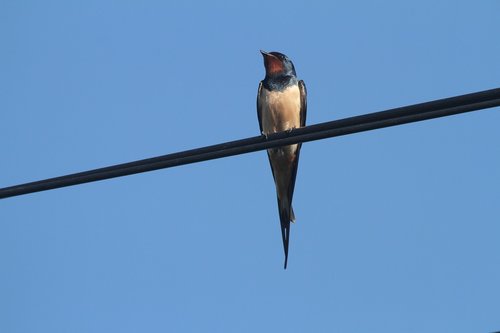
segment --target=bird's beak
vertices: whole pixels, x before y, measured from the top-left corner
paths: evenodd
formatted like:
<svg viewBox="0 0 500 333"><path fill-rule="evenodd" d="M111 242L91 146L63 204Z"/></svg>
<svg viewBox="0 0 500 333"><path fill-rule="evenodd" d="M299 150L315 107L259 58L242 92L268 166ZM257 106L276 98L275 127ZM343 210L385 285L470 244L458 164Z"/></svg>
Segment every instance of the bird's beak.
<svg viewBox="0 0 500 333"><path fill-rule="evenodd" d="M263 50L260 50L260 53L265 57L270 57L277 58L277 57L270 53Z"/></svg>

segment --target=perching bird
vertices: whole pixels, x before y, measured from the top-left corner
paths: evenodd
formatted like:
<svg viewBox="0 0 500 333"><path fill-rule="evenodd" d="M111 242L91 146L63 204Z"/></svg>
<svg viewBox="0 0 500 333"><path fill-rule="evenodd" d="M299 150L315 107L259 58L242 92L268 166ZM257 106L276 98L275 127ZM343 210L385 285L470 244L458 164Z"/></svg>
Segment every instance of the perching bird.
<svg viewBox="0 0 500 333"><path fill-rule="evenodd" d="M283 131L288 131L305 126L307 105L306 98L307 92L303 81L297 79L294 65L287 56L278 52L265 52L261 50L264 60L266 75L259 85L257 99L257 112L261 133L266 136L272 133ZM284 268L287 268L288 253L290 233L290 222L296 221L292 205L292 201L301 145L300 143L267 150L276 188L283 244L285 256Z"/></svg>

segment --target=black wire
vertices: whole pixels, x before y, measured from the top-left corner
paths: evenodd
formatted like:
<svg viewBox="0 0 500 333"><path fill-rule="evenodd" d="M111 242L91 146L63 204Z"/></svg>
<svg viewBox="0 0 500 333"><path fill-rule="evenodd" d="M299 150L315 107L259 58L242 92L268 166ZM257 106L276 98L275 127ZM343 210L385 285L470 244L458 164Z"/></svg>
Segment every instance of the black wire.
<svg viewBox="0 0 500 333"><path fill-rule="evenodd" d="M318 124L296 129L290 132L282 132L269 135L267 139L263 136L258 136L156 157L92 170L4 188L0 188L0 199L31 193L91 182L193 163L252 152L285 145L322 139L404 124L500 106L500 88L417 104Z"/></svg>

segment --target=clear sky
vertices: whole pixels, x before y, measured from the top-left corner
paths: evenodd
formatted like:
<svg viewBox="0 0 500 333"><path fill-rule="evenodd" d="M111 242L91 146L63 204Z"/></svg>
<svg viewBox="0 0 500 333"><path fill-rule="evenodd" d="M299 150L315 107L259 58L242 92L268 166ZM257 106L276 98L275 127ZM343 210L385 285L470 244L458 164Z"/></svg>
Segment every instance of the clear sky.
<svg viewBox="0 0 500 333"><path fill-rule="evenodd" d="M500 329L500 130L500 108L303 144L294 200L297 223L292 226L289 268L283 271L283 253L273 181L265 151L13 198L0 200L0 332L490 332ZM0 187L22 183L252 136L259 134L255 105L258 82L265 76L260 49L283 52L293 60L299 77L306 82L309 92L308 124L312 124L492 88L500 87L500 1L315 2L303 1L237 3L228 1L173 2L161 1L13 1L0 1Z"/></svg>

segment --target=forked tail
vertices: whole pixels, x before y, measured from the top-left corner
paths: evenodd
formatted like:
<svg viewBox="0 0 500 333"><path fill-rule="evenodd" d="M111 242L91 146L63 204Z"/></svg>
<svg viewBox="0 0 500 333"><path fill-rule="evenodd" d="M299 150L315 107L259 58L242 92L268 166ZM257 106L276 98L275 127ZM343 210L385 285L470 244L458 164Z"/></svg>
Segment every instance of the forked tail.
<svg viewBox="0 0 500 333"><path fill-rule="evenodd" d="M285 256L284 269L287 269L288 253L289 248L290 230L290 225L291 221L295 220L294 214L291 205L287 205L286 207L283 207L281 202L279 203L280 213L280 220L282 236L284 251Z"/></svg>

